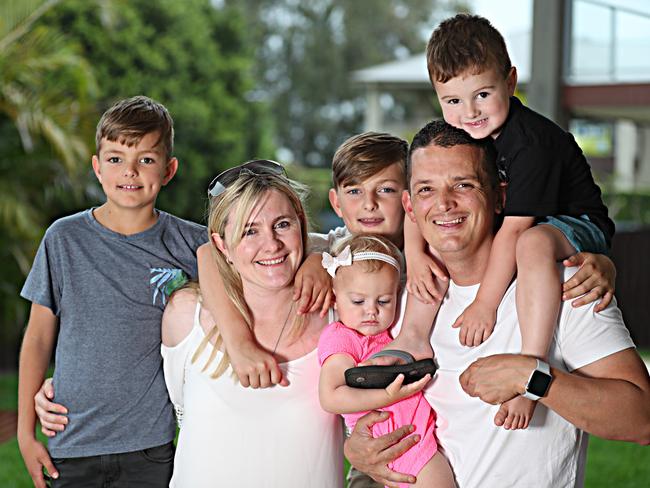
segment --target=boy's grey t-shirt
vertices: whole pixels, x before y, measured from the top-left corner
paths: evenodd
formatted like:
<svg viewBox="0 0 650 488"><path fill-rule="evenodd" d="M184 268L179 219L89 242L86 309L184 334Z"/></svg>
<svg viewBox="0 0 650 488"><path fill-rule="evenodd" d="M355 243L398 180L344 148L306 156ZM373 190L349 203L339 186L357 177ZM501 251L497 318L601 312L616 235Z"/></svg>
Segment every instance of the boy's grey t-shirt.
<svg viewBox="0 0 650 488"><path fill-rule="evenodd" d="M160 351L162 314L169 294L184 275L191 279L197 278L196 248L207 240L206 228L160 211L157 223L144 232L127 236L113 232L97 222L90 209L57 221L47 230L21 294L25 299L50 308L59 319L59 332L56 348L54 381L55 401L69 408L69 422L65 430L49 440L49 451L54 458L79 457L135 451L164 444L174 439L175 432L173 412L164 381Z"/></svg>

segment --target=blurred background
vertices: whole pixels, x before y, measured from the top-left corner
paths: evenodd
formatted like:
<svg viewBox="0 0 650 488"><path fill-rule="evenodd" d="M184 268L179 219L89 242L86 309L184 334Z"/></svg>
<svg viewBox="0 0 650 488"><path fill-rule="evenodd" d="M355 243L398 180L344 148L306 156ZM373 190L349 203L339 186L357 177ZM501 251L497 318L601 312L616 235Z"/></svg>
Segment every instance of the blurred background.
<svg viewBox="0 0 650 488"><path fill-rule="evenodd" d="M650 57L650 3L642 0L63 0L0 0L0 347L0 371L13 375L29 304L18 296L43 232L53 220L104 201L91 169L95 126L102 112L117 100L142 93L167 105L176 123L175 154L181 162L177 177L159 196L158 208L203 223L206 185L217 172L252 158L272 158L286 164L291 176L311 186L310 215L315 230L326 230L338 223L327 202L332 155L341 141L366 129L389 131L408 140L427 121L441 114L428 79L424 52L430 32L442 19L461 11L485 15L503 34L519 74L518 95L529 105L573 132L591 164L618 229L612 253L618 268L617 297L638 345L650 348L645 306L650 286Z"/></svg>

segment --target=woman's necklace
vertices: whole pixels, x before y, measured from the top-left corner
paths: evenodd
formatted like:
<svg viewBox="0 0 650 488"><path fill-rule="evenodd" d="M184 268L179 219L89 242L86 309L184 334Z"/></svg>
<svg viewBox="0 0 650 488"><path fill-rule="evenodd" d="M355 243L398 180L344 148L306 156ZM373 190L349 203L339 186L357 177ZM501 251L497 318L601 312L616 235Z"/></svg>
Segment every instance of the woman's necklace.
<svg viewBox="0 0 650 488"><path fill-rule="evenodd" d="M276 352L282 336L287 324L293 308L294 303L292 300L289 310L277 339L272 353L274 356Z"/></svg>

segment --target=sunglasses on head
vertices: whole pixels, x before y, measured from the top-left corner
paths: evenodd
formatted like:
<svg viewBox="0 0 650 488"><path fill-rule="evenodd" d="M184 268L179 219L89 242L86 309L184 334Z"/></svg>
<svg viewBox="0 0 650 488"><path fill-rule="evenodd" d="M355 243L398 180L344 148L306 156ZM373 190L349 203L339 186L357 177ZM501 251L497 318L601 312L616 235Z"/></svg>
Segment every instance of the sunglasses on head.
<svg viewBox="0 0 650 488"><path fill-rule="evenodd" d="M285 168L280 164L271 160L253 160L232 168L225 170L214 178L209 185L207 192L209 197L216 197L222 194L230 184L231 184L243 173L250 173L254 175L282 175L286 176Z"/></svg>

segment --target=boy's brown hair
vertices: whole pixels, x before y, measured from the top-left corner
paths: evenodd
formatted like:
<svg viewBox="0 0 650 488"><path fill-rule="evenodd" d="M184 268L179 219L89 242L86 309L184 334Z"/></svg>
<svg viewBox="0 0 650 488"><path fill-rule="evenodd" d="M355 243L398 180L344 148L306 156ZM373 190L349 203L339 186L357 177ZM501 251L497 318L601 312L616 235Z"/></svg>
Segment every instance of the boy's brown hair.
<svg viewBox="0 0 650 488"><path fill-rule="evenodd" d="M174 133L173 126L173 121L167 109L161 104L145 96L136 96L119 101L112 106L103 114L98 123L96 133L96 149L99 154L102 138L112 142L117 141L128 146L136 146L146 134L157 132L159 136L155 146L161 145L167 162L172 158Z"/></svg>
<svg viewBox="0 0 650 488"><path fill-rule="evenodd" d="M332 168L333 185L335 189L343 186L354 185L363 181L382 171L393 164L398 163L404 175L408 148L408 143L402 139L387 133L369 132L364 132L348 139L338 148L333 157Z"/></svg>
<svg viewBox="0 0 650 488"><path fill-rule="evenodd" d="M478 74L488 69L492 68L507 78L512 66L503 37L491 24L488 20L480 16L465 14L459 14L442 22L433 32L428 43L426 53L428 70L431 83L438 82L443 83L468 71L472 74Z"/></svg>

